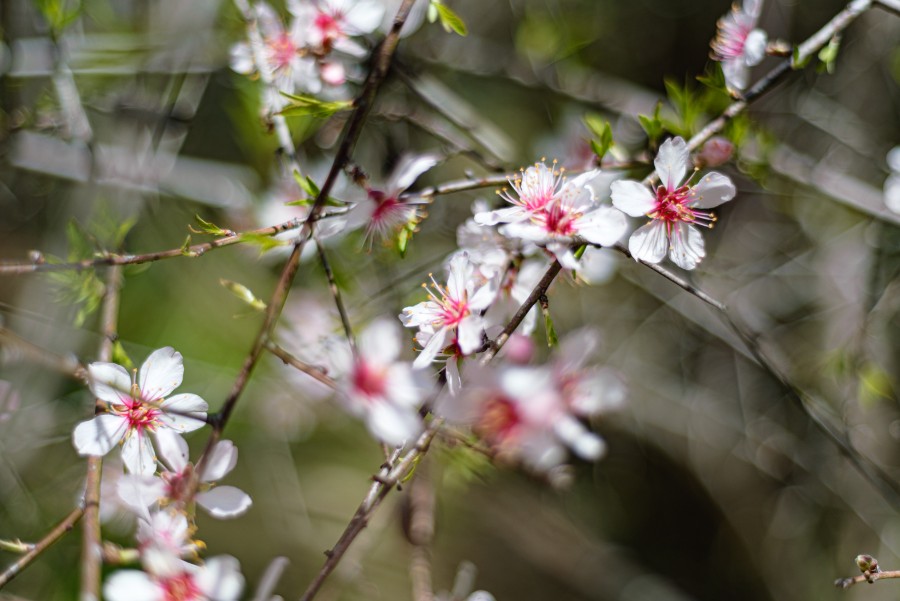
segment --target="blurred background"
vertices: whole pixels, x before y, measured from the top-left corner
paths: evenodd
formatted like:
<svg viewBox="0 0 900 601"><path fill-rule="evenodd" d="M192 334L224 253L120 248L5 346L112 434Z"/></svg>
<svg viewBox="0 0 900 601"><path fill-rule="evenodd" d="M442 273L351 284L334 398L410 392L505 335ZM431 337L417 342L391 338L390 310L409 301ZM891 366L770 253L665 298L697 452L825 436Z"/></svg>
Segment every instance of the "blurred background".
<svg viewBox="0 0 900 601"><path fill-rule="evenodd" d="M858 553L873 553L885 569L900 569L900 505L878 491L813 423L810 412L837 423L851 445L896 484L900 479L900 217L884 208L885 155L900 142L900 17L874 8L845 31L833 74L809 67L776 86L727 132L739 144L733 162L720 168L738 184L738 198L718 210L719 224L705 236L709 256L688 279L725 303L736 321L753 331L777 367L813 397L804 409L756 362L715 311L649 270L610 250L606 269L591 286L561 278L550 290L550 309L560 335L589 324L603 331L602 361L618 370L629 389L626 407L591 424L609 443L608 455L595 465L574 461L567 487L555 488L518 470L494 466L464 449L434 448L422 469L436 497L435 586L448 590L462 560L478 567L477 585L500 599L692 600L897 599L900 587L894 580L836 591L833 580L858 573L853 560ZM298 196L260 111L260 83L229 69L229 48L245 38L243 20L229 1L126 0L4 0L0 10L0 259L11 261L89 258L103 247L143 254L212 238L189 230L198 217L236 231L283 222L305 210L282 204ZM611 122L617 159L651 159L637 114L652 114L656 105L684 136L696 131L729 101L696 81L708 67L709 43L729 0L454 0L448 3L470 28L462 38L426 21L409 28L353 160L375 182L383 182L403 152L442 151L448 159L421 179L418 186L513 170L546 156L578 168L589 154L585 113ZM199 535L212 554L229 553L240 559L250 592L273 557L286 555L291 562L274 592L296 599L311 579L363 497L383 455L364 427L301 374L265 356L224 435L240 448L240 461L226 482L250 493L255 503L246 516L223 523L201 513ZM119 324L121 346L138 366L153 349L171 344L185 356L185 380L179 391L200 394L216 410L225 399L262 318L219 283L237 281L267 300L286 255L241 245L125 269ZM0 539L36 540L72 509L82 491L84 464L70 444L73 426L91 415L92 398L84 387L29 361L13 346L5 345L0 372ZM394 249L377 243L366 253L360 232L328 240L332 263L356 327L422 300L420 284L456 246L456 231L477 199L495 199L489 189L438 197L402 260ZM104 269L95 272L0 276L0 323L36 345L90 362L101 344L96 306ZM410 545L402 533L403 493L392 494L326 585L320 599L409 599ZM319 264L306 259L291 293L278 336L284 347L296 350L340 329ZM80 533L71 533L0 592L0 598L62 600L76 597ZM799 43L845 6L840 0L768 0L760 24L772 37ZM289 120L304 169L321 184L344 118ZM131 524L109 502L104 533L111 540L129 546ZM344 181L333 196L356 201L364 193ZM188 438L196 454L207 437L199 431ZM753 72L758 78L777 60L769 58ZM639 164L628 176L640 179L650 171Z"/></svg>

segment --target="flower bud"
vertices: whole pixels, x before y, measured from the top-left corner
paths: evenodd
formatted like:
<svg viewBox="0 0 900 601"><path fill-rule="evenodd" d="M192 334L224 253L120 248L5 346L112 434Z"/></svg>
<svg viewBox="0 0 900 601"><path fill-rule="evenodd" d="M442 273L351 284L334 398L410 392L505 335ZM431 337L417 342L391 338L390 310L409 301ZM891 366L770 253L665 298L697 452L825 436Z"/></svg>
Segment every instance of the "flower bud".
<svg viewBox="0 0 900 601"><path fill-rule="evenodd" d="M506 351L505 357L508 361L514 364L524 365L529 363L533 356L535 348L534 342L531 337L520 334L512 334L504 347Z"/></svg>
<svg viewBox="0 0 900 601"><path fill-rule="evenodd" d="M697 157L700 167L715 167L723 164L730 160L733 154L734 148L734 144L728 140L719 136L708 139Z"/></svg>
<svg viewBox="0 0 900 601"><path fill-rule="evenodd" d="M862 573L868 572L872 573L880 571L877 559L870 555L864 554L860 554L855 559L857 565Z"/></svg>

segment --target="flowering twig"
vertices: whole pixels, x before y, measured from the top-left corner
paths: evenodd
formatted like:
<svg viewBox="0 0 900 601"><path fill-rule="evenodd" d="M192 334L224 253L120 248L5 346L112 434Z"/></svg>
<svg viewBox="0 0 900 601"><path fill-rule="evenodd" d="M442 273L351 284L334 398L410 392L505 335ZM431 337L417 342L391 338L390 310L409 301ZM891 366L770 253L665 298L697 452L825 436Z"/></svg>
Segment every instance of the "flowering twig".
<svg viewBox="0 0 900 601"><path fill-rule="evenodd" d="M81 569L81 599L99 599L102 561L102 552L99 509L101 491L102 455L92 455L87 458L87 473L83 505L84 511ZM98 355L98 361L111 362L116 336L122 274L121 266L113 266L108 271L101 318L103 336ZM97 399L95 406L95 415L104 412L105 404Z"/></svg>
<svg viewBox="0 0 900 601"><path fill-rule="evenodd" d="M332 548L325 552L327 559L317 575L300 598L300 601L311 601L316 595L326 579L335 568L354 540L366 526L371 516L391 490L407 476L410 470L423 454L427 452L431 442L441 426L441 420L434 420L428 426L410 451L395 465L391 460L395 460L400 455L398 451L386 462L382 472L377 476L366 497L357 509L341 536Z"/></svg>
<svg viewBox="0 0 900 601"><path fill-rule="evenodd" d="M865 581L871 584L880 579L887 579L900 578L900 570L894 570L882 571L876 558L870 555L865 554L861 554L856 557L856 563L862 574L854 577L842 578L836 580L834 584L838 588L846 589L854 585Z"/></svg>
<svg viewBox="0 0 900 601"><path fill-rule="evenodd" d="M84 506L79 506L73 510L58 524L46 535L32 546L31 550L26 553L13 563L8 566L0 575L0 589L17 575L36 558L65 534L71 531L84 514Z"/></svg>

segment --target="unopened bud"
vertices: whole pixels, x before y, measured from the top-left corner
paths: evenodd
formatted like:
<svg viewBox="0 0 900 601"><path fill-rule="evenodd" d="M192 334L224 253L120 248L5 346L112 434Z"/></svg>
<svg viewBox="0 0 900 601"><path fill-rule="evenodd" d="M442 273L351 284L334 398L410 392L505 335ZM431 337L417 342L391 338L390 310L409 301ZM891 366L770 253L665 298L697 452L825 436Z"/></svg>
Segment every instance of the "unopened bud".
<svg viewBox="0 0 900 601"><path fill-rule="evenodd" d="M855 561L861 572L866 573L866 572L873 573L880 571L877 559L870 555L865 554L861 554L856 557Z"/></svg>
<svg viewBox="0 0 900 601"><path fill-rule="evenodd" d="M717 136L709 139L704 145L697 157L701 167L715 167L723 164L730 160L734 151L734 144L721 136Z"/></svg>
<svg viewBox="0 0 900 601"><path fill-rule="evenodd" d="M520 334L512 334L504 346L506 351L505 358L512 363L522 365L528 364L531 360L534 353L535 345L531 337Z"/></svg>

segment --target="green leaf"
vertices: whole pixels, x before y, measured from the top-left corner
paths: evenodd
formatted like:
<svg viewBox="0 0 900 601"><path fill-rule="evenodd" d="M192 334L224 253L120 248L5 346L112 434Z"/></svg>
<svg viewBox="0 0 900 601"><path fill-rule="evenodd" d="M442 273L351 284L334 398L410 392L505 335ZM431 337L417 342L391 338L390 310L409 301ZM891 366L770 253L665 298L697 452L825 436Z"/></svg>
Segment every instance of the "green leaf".
<svg viewBox="0 0 900 601"><path fill-rule="evenodd" d="M266 303L256 297L249 288L239 283L225 279L220 279L220 284L223 286L248 305L255 310L260 311L264 311L266 308Z"/></svg>
<svg viewBox="0 0 900 601"><path fill-rule="evenodd" d="M197 256L195 252L190 250L191 245L192 241L192 238L190 234L188 234L185 240L180 249L182 255L184 256L193 257Z"/></svg>
<svg viewBox="0 0 900 601"><path fill-rule="evenodd" d="M818 57L822 64L819 66L830 75L834 72L836 60L839 52L840 42L840 37L836 35L831 38L829 43L818 52Z"/></svg>
<svg viewBox="0 0 900 601"><path fill-rule="evenodd" d="M723 71L721 67L721 63L717 61L714 61L709 64L704 74L696 77L697 81L706 86L714 90L723 92L727 94L727 87Z"/></svg>
<svg viewBox="0 0 900 601"><path fill-rule="evenodd" d="M639 123L646 133L651 145L655 145L663 135L664 129L660 116L660 112L662 103L658 102L652 116L638 114Z"/></svg>
<svg viewBox="0 0 900 601"><path fill-rule="evenodd" d="M291 100L291 103L280 111L280 114L286 117L309 116L319 118L326 118L338 112L352 109L353 101L324 101L309 95L295 95L282 92L282 95Z"/></svg>
<svg viewBox="0 0 900 601"><path fill-rule="evenodd" d="M548 347L552 348L558 345L558 338L552 318L550 314L549 307L545 304L541 302L541 310L543 314Z"/></svg>
<svg viewBox="0 0 900 601"><path fill-rule="evenodd" d="M112 361L124 367L127 371L131 372L135 368L134 364L130 358L119 340L116 340L113 345L112 356Z"/></svg>
<svg viewBox="0 0 900 601"><path fill-rule="evenodd" d="M464 37L468 35L467 27L462 19L451 9L442 3L434 0L432 0L430 7L433 7L437 12L443 27L447 32L454 32L459 35Z"/></svg>
<svg viewBox="0 0 900 601"><path fill-rule="evenodd" d="M791 65L792 69L797 70L805 68L809 63L813 57L811 55L806 57L801 60L800 51L800 46L794 46L792 53L792 58Z"/></svg>
<svg viewBox="0 0 900 601"><path fill-rule="evenodd" d="M200 225L200 229L198 230L189 225L190 231L194 233L203 233L212 235L225 237L226 236L234 236L235 232L231 230L220 228L214 224L203 219L199 215L195 215L195 218Z"/></svg>
<svg viewBox="0 0 900 601"><path fill-rule="evenodd" d="M295 180L300 188L305 192L310 199L315 199L320 194L320 189L314 181L308 176L303 176L296 168L293 172Z"/></svg>
<svg viewBox="0 0 900 601"><path fill-rule="evenodd" d="M417 229L420 221L420 215L416 214L413 214L409 221L403 225L397 236L395 247L401 258L405 258L408 245Z"/></svg>
<svg viewBox="0 0 900 601"><path fill-rule="evenodd" d="M438 19L439 15L436 4L440 3L433 0L429 5L427 11L427 18L429 23L434 23Z"/></svg>
<svg viewBox="0 0 900 601"><path fill-rule="evenodd" d="M603 158L613 143L613 137L611 127L609 122L601 119L598 115L585 115L584 120L585 124L597 139L592 139L590 143L593 151L597 156L599 161Z"/></svg>
<svg viewBox="0 0 900 601"><path fill-rule="evenodd" d="M271 236L263 234L249 233L245 233L240 235L240 241L255 245L260 248L260 254L263 254L277 247L289 245L291 243Z"/></svg>

